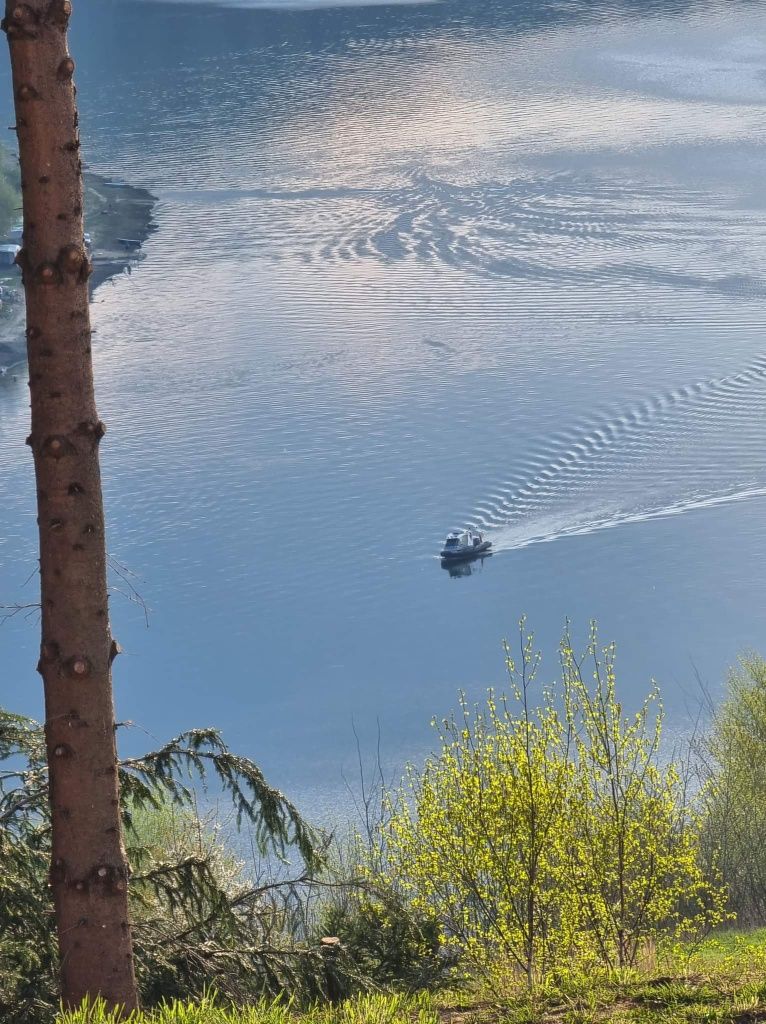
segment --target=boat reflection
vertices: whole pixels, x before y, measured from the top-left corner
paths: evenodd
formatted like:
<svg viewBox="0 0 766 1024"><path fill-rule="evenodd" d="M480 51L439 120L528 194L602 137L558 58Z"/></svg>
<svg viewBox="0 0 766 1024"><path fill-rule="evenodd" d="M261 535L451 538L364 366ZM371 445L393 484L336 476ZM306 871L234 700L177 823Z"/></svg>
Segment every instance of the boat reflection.
<svg viewBox="0 0 766 1024"><path fill-rule="evenodd" d="M441 568L447 572L451 578L465 577L481 571L484 562L493 554L491 552L484 555L480 556L468 561L456 561L440 559Z"/></svg>

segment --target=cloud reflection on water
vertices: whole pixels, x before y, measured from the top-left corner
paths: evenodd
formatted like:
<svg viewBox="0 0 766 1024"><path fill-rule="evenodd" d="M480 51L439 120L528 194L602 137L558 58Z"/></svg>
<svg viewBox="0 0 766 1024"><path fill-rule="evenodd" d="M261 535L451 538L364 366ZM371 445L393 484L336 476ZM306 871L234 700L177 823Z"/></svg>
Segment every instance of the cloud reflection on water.
<svg viewBox="0 0 766 1024"><path fill-rule="evenodd" d="M369 7L388 6L406 6L437 3L441 0L159 0L164 3L193 4L241 9L262 10L310 10L326 8ZM157 0L141 0L141 2L157 2Z"/></svg>

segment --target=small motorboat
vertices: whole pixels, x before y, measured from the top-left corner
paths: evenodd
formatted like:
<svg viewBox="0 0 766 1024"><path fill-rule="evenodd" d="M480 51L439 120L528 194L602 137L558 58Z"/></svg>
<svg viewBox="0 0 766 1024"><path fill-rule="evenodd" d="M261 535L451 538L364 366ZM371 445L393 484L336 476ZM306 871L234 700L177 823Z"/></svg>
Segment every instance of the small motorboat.
<svg viewBox="0 0 766 1024"><path fill-rule="evenodd" d="M487 554L492 546L491 542L485 539L479 531L471 529L449 533L443 548L440 552L441 559L446 562L452 562L469 560Z"/></svg>

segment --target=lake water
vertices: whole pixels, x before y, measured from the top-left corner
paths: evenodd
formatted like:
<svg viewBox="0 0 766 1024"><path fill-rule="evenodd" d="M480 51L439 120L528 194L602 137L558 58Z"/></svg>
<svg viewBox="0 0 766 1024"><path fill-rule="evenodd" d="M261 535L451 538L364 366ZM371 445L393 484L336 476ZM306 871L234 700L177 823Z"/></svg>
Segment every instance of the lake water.
<svg viewBox="0 0 766 1024"><path fill-rule="evenodd" d="M215 724L303 806L321 818L347 802L343 779L356 776L354 731L371 754L379 726L385 763L421 756L431 742L429 718L449 711L461 686L476 696L504 679L501 641L525 612L546 654L543 678L555 672L555 645L566 615L582 637L592 616L619 645L620 692L635 705L653 675L661 684L673 729L683 729L697 696L697 673L718 693L726 667L745 646L766 649L766 7L757 3L458 0L425 4L162 3L149 0L78 0L73 36L87 161L93 168L150 187L158 197L157 226L139 267L96 292L98 405L110 429L102 448L111 548L152 610L147 630L141 608L115 592L113 625L126 653L116 664L117 714L144 727L124 742L135 751L191 725ZM0 377L0 593L4 601L34 601L35 531L25 383ZM4 702L39 717L36 623L18 616L0 630ZM451 577L433 556L447 530L469 522L487 528L498 552L464 576Z"/></svg>

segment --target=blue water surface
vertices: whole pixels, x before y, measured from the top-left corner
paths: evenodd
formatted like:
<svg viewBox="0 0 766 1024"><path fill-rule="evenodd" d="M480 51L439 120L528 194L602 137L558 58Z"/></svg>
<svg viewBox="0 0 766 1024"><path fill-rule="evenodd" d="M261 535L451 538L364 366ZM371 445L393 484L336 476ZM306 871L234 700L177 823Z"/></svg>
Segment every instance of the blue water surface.
<svg viewBox="0 0 766 1024"><path fill-rule="evenodd" d="M114 667L118 715L142 726L124 739L125 750L139 750L190 725L213 724L317 818L339 816L349 804L344 781L356 775L355 731L365 754L374 752L379 728L384 761L393 770L432 745L429 720L454 708L459 687L477 698L505 678L501 642L525 612L546 654L542 679L555 675L555 646L566 616L583 640L592 616L619 646L620 689L627 706L638 704L652 676L660 681L672 730L684 731L693 715L700 675L717 695L727 667L746 646L766 649L765 513L766 375L766 11L757 3L459 0L422 4L165 3L158 0L79 0L72 31L86 158L93 169L151 188L159 199L145 259L94 296L99 407L109 427L102 450L114 576L113 627L126 652ZM35 518L25 381L0 377L0 594L6 603L35 601ZM4 703L40 718L36 619L18 615L0 629ZM433 556L447 530L470 522L488 530L497 552L466 575L451 577ZM133 586L151 610L147 624Z"/></svg>

